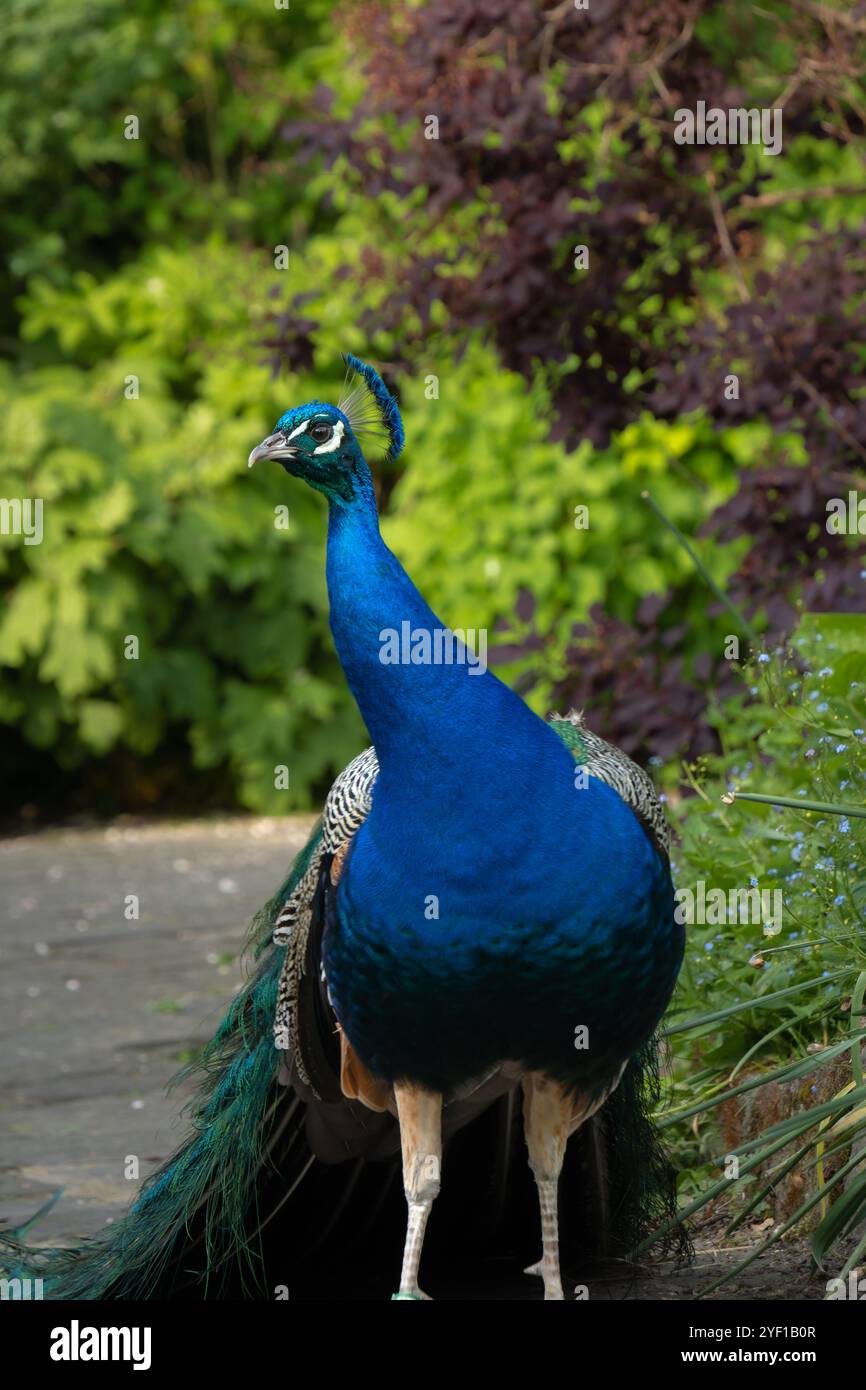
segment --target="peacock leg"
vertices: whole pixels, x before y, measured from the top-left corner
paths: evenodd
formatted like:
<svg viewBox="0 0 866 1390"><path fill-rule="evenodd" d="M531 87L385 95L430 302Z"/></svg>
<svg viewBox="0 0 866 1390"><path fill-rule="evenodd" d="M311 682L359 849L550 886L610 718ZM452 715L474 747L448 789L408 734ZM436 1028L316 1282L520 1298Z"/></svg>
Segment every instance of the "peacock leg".
<svg viewBox="0 0 866 1390"><path fill-rule="evenodd" d="M524 1271L544 1279L544 1301L562 1301L564 1297L561 1280L559 1256L558 1203L558 1185L568 1136L581 1120L575 1118L575 1101L559 1083L538 1072L524 1074L522 1081L524 1097L524 1129L530 1164L538 1188L542 1234L542 1258Z"/></svg>
<svg viewBox="0 0 866 1390"><path fill-rule="evenodd" d="M418 1272L426 1224L434 1200L440 1190L442 1095L404 1083L393 1086L400 1129L404 1186L408 1209L407 1228L399 1293L392 1296L396 1300L428 1300L418 1285Z"/></svg>

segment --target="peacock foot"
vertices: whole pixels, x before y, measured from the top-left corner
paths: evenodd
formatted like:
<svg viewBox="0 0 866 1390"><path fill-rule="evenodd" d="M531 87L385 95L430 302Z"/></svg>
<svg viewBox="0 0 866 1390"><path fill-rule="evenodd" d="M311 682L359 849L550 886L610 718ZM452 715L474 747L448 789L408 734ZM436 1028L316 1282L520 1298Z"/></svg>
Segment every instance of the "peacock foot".
<svg viewBox="0 0 866 1390"><path fill-rule="evenodd" d="M524 1270L524 1274L533 1275L542 1278L544 1285L544 1301L564 1301L564 1295L558 1269L545 1262L543 1258Z"/></svg>

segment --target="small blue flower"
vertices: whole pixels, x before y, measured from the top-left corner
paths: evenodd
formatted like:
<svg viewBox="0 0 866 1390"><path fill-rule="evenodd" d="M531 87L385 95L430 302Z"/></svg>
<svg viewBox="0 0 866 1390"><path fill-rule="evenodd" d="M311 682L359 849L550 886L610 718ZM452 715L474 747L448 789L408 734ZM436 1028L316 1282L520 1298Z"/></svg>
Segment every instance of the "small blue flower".
<svg viewBox="0 0 866 1390"><path fill-rule="evenodd" d="M710 952L714 949L714 941L708 941L704 943L704 947L705 951Z"/></svg>
<svg viewBox="0 0 866 1390"><path fill-rule="evenodd" d="M840 820L838 828L841 833L846 834L850 832L850 824L847 817L844 817Z"/></svg>
<svg viewBox="0 0 866 1390"><path fill-rule="evenodd" d="M847 744L843 743L840 743L835 746L835 752L840 753L847 750Z"/></svg>
<svg viewBox="0 0 866 1390"><path fill-rule="evenodd" d="M770 660L769 654L765 653L760 653L757 659L759 663L764 664L768 663Z"/></svg>
<svg viewBox="0 0 866 1390"><path fill-rule="evenodd" d="M841 894L834 898L833 903L836 907L842 905L845 901L845 896Z"/></svg>

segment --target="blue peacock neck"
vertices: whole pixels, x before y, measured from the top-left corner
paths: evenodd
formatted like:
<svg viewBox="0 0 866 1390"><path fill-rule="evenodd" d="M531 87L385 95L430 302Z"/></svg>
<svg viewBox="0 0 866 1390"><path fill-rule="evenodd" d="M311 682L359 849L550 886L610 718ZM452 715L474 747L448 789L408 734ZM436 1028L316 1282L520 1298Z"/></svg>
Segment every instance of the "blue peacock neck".
<svg viewBox="0 0 866 1390"><path fill-rule="evenodd" d="M550 731L507 687L466 657L448 662L448 629L436 616L381 537L372 482L365 464L350 499L330 497L327 567L331 627L341 664L378 753L383 784L399 785L406 795L418 790L416 783L435 784L443 794L451 786L465 796L466 779L476 772L490 785L492 761L509 778L511 789L519 794L524 766L528 786L537 776L538 743L545 747ZM407 649L405 633L430 634L427 661L421 637ZM398 659L394 660L395 646L390 634L398 634Z"/></svg>

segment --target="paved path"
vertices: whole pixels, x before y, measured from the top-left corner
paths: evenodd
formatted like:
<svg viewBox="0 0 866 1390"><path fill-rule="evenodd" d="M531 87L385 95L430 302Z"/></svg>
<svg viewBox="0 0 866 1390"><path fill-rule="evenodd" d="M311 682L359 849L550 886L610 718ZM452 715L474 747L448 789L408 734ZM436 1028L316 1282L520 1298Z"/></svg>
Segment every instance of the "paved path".
<svg viewBox="0 0 866 1390"><path fill-rule="evenodd" d="M312 817L296 817L62 831L0 841L0 1221L13 1224L36 1209L58 1186L66 1189L60 1202L32 1233L41 1243L91 1232L126 1208L138 1184L123 1176L128 1156L137 1156L143 1179L184 1136L180 1094L164 1096L168 1078L209 1037L241 980L239 957L249 917L277 888L308 832ZM125 903L130 894L139 897L139 920L126 920Z"/></svg>

